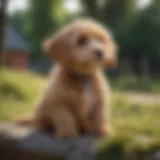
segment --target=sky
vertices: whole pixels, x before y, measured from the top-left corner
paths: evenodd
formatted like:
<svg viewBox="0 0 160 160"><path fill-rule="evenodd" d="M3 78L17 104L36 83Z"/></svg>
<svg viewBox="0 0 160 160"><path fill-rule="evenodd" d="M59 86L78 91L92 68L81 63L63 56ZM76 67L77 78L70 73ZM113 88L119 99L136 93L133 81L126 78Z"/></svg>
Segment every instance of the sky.
<svg viewBox="0 0 160 160"><path fill-rule="evenodd" d="M11 13L15 11L16 10L22 10L26 8L27 6L27 1L29 0L9 0L8 12ZM72 11L70 12L75 12L78 8L78 0L66 0L65 5L65 7L66 9ZM150 4L148 3L152 0L139 0L141 6L146 6L144 5Z"/></svg>
<svg viewBox="0 0 160 160"><path fill-rule="evenodd" d="M29 0L9 0L8 11L10 13L14 12L16 10L22 10L26 8L27 6L27 1ZM72 11L70 12L75 12L78 8L78 0L66 0L65 5L65 7L66 9Z"/></svg>

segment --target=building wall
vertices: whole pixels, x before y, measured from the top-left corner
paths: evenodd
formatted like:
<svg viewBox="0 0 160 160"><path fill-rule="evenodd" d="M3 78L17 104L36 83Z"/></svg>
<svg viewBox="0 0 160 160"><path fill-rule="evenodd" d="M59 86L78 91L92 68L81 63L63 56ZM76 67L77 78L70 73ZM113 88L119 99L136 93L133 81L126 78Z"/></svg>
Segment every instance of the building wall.
<svg viewBox="0 0 160 160"><path fill-rule="evenodd" d="M29 65L29 58L28 53L27 53L23 51L8 51L4 52L2 56L3 60L2 61L4 66L8 67L8 68L20 70L24 70L28 69Z"/></svg>

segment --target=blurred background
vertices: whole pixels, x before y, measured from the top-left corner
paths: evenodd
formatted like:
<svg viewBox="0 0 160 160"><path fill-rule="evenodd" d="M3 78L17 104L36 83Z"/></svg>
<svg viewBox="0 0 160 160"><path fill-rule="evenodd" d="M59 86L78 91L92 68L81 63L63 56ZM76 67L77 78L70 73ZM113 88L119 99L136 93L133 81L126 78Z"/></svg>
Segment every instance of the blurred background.
<svg viewBox="0 0 160 160"><path fill-rule="evenodd" d="M27 0L8 0L6 5L7 9L6 26L5 47L6 49L10 48L14 52L13 48L25 53L21 57L23 60L20 65L18 59L14 58L17 63L10 59L5 57L4 63L7 67L22 68L40 71L46 71L50 68L48 56L43 53L41 46L43 40L55 32L62 26L74 19L78 17L90 17L98 20L110 29L120 48L119 58L121 59L115 75L135 75L135 76L148 78L155 77L155 78L159 77L160 67L159 60L160 62L160 48L159 44L160 40L160 4L159 0L87 0L49 0L45 1Z"/></svg>
<svg viewBox="0 0 160 160"><path fill-rule="evenodd" d="M48 81L48 73L53 63L42 50L41 44L43 40L55 32L64 25L74 19L82 17L90 17L99 21L110 29L119 46L119 64L117 68L113 70L107 71L109 75L109 79L113 90L113 114L112 122L116 131L125 135L142 135L147 138L144 140L160 139L160 129L159 125L160 117L160 0L0 0L0 58L1 56L0 67L0 120L12 120L19 116L31 114L36 100L42 92Z"/></svg>

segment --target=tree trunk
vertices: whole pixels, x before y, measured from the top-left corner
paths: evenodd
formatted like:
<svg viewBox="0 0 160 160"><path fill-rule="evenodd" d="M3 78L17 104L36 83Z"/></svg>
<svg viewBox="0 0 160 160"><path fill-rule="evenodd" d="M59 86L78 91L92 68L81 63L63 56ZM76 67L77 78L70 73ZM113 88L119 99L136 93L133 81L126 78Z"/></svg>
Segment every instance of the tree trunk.
<svg viewBox="0 0 160 160"><path fill-rule="evenodd" d="M126 59L125 57L121 65L121 74L123 74L125 76L132 76L134 73L132 65L132 62L130 58L126 57Z"/></svg>
<svg viewBox="0 0 160 160"><path fill-rule="evenodd" d="M6 14L7 0L0 0L0 66L2 63L2 54L4 47L3 49L4 43L4 32L6 20Z"/></svg>
<svg viewBox="0 0 160 160"><path fill-rule="evenodd" d="M142 78L146 79L144 80L149 80L150 78L150 74L149 63L149 59L146 57L141 57L140 66L140 70Z"/></svg>

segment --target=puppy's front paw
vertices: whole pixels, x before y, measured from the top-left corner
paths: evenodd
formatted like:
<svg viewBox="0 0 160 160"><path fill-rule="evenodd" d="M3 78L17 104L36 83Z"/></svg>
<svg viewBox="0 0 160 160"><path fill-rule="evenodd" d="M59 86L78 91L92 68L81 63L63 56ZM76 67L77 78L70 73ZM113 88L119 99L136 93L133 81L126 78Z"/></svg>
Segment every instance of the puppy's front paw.
<svg viewBox="0 0 160 160"><path fill-rule="evenodd" d="M113 132L110 126L101 126L97 132L98 135L103 136L108 136L112 135Z"/></svg>

